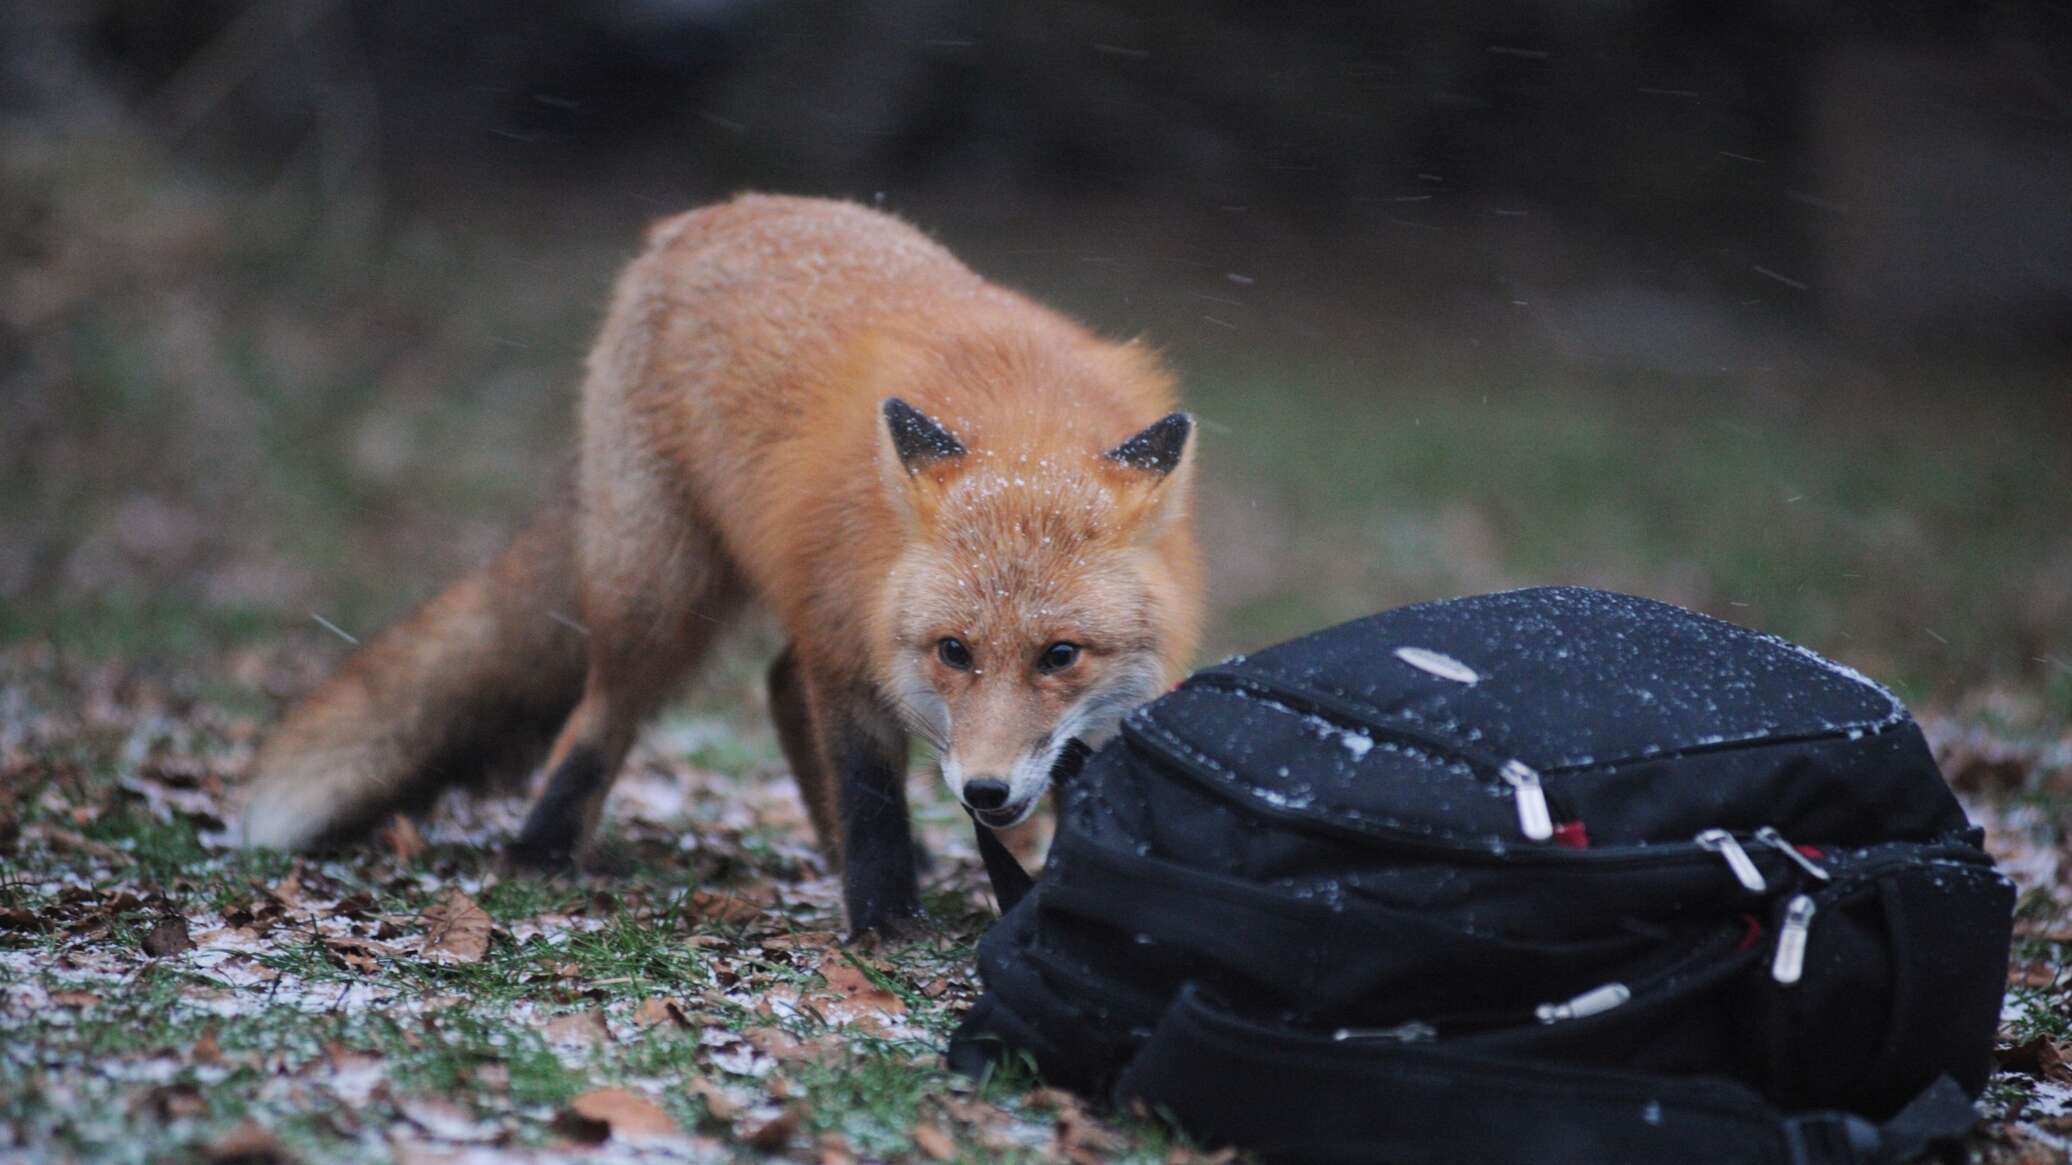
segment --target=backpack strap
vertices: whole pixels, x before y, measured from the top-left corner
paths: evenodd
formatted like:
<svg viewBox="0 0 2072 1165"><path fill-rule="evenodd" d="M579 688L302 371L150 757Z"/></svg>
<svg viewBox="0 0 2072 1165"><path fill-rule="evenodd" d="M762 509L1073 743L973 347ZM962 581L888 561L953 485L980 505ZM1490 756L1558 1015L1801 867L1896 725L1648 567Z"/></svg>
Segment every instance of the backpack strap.
<svg viewBox="0 0 2072 1165"><path fill-rule="evenodd" d="M972 821L980 854L1002 915L1013 908L1032 888L1033 880L993 831L978 820L974 811L964 807ZM1067 741L1051 774L1054 789L1067 789L1093 752L1082 740L1075 738Z"/></svg>
<svg viewBox="0 0 2072 1165"><path fill-rule="evenodd" d="M1882 1125L1840 1111L1785 1115L1746 1086L1724 1078L1667 1076L1512 1059L1415 1044L1356 1042L1259 1024L1211 1006L1189 984L1127 1067L1115 1088L1118 1102L1140 1101L1170 1113L1181 1126L1212 1141L1253 1146L1269 1159L1325 1163L1394 1163L1672 1160L1684 1165L1896 1165L1968 1131L1978 1117L1957 1083L1942 1076Z"/></svg>
<svg viewBox="0 0 2072 1165"><path fill-rule="evenodd" d="M1014 907L1031 889L1034 881L991 828L986 826L967 808L967 815L971 817L979 852L1000 909L1003 914Z"/></svg>

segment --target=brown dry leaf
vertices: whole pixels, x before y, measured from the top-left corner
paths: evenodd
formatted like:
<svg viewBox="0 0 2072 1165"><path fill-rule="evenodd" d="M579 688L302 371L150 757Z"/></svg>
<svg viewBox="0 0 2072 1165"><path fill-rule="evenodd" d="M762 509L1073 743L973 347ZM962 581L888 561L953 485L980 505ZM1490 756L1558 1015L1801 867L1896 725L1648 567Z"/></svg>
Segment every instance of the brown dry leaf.
<svg viewBox="0 0 2072 1165"><path fill-rule="evenodd" d="M956 1155L956 1149L953 1139L937 1126L926 1123L918 1123L913 1127L912 1136L915 1144L923 1154L936 1161L952 1161Z"/></svg>
<svg viewBox="0 0 2072 1165"><path fill-rule="evenodd" d="M421 920L426 928L423 955L436 961L456 963L478 963L486 956L492 923L486 912L463 892L456 888L449 890L440 901L425 911Z"/></svg>
<svg viewBox="0 0 2072 1165"><path fill-rule="evenodd" d="M178 954L195 949L185 917L171 915L162 919L144 937L141 944L146 954L154 958L160 958Z"/></svg>
<svg viewBox="0 0 2072 1165"><path fill-rule="evenodd" d="M302 906L301 867L298 863L281 883L266 892L280 907L293 908Z"/></svg>
<svg viewBox="0 0 2072 1165"><path fill-rule="evenodd" d="M639 1093L623 1088L609 1087L591 1091L578 1096L570 1103L571 1110L581 1118L605 1123L615 1136L632 1136L674 1134L680 1131L674 1119L652 1101Z"/></svg>
<svg viewBox="0 0 2072 1165"><path fill-rule="evenodd" d="M343 965L364 974L372 974L380 969L379 958L396 954L394 949L378 942L347 936L322 936L321 941L323 948Z"/></svg>
<svg viewBox="0 0 2072 1165"><path fill-rule="evenodd" d="M179 1082L154 1086L131 1101L131 1112L147 1112L161 1122L197 1118L207 1115L208 1104L199 1087L193 1083Z"/></svg>
<svg viewBox="0 0 2072 1165"><path fill-rule="evenodd" d="M190 1060L196 1064L220 1064L224 1058L217 1038L216 1029L212 1026L206 1029L190 1049Z"/></svg>
<svg viewBox="0 0 2072 1165"><path fill-rule="evenodd" d="M763 906L743 896L701 890L692 893L690 905L693 915L702 921L734 925L746 924L760 918L764 912Z"/></svg>
<svg viewBox="0 0 2072 1165"><path fill-rule="evenodd" d="M749 1147L765 1152L777 1152L787 1147L796 1135L800 1124L800 1116L795 1107L787 1106L772 1119L746 1134L744 1141Z"/></svg>
<svg viewBox="0 0 2072 1165"><path fill-rule="evenodd" d="M23 909L11 908L0 908L0 930L11 930L25 933L48 931L52 925L40 916Z"/></svg>
<svg viewBox="0 0 2072 1165"><path fill-rule="evenodd" d="M2039 1035L2021 1044L1995 1052L2001 1067L2043 1080L2072 1082L2072 1064L2068 1064L2065 1051L2047 1036Z"/></svg>
<svg viewBox="0 0 2072 1165"><path fill-rule="evenodd" d="M692 1080L688 1086L688 1092L702 1102L709 1117L716 1122L730 1124L741 1115L742 1107L717 1084L708 1078L700 1077Z"/></svg>
<svg viewBox="0 0 2072 1165"><path fill-rule="evenodd" d="M401 1114L428 1135L436 1139L454 1142L482 1142L495 1140L502 1134L494 1122L477 1119L473 1112L459 1103L436 1096L420 1095L397 1098L395 1102Z"/></svg>
<svg viewBox="0 0 2072 1165"><path fill-rule="evenodd" d="M1112 1132L1099 1124L1076 1098L1073 1104L1060 1108L1055 1124L1054 1152L1077 1165L1099 1165L1111 1159L1121 1146L1120 1139Z"/></svg>
<svg viewBox="0 0 2072 1165"><path fill-rule="evenodd" d="M100 1001L99 997L92 992L76 990L62 990L49 993L50 1002L59 1006L72 1007L89 1007L97 1005Z"/></svg>
<svg viewBox="0 0 2072 1165"><path fill-rule="evenodd" d="M839 945L842 936L832 931L800 931L787 934L773 935L760 940L762 946L770 950L801 949L814 949L821 950L833 948Z"/></svg>
<svg viewBox="0 0 2072 1165"><path fill-rule="evenodd" d="M2011 986L2021 986L2033 988L2050 988L2057 982L2060 974L2059 970L2046 963L2036 963L2024 965L2017 965L2010 968L2008 981Z"/></svg>
<svg viewBox="0 0 2072 1165"><path fill-rule="evenodd" d="M543 1034L550 1042L568 1044L596 1044L610 1042L611 1036L603 1012L594 1010L570 1013L548 1020L539 1027Z"/></svg>
<svg viewBox="0 0 2072 1165"><path fill-rule="evenodd" d="M673 998L650 997L642 1000L635 1010L633 1017L636 1024L642 1028L665 1027L687 1030L693 1026L688 1015L679 1001Z"/></svg>
<svg viewBox="0 0 2072 1165"><path fill-rule="evenodd" d="M427 844L414 821L407 816L399 813L393 816L388 825L381 831L379 842L387 850L402 864L413 864L425 851Z"/></svg>
<svg viewBox="0 0 2072 1165"><path fill-rule="evenodd" d="M893 1015L904 1014L907 1005L899 996L880 986L859 967L850 961L852 957L846 951L829 951L817 969L830 988L850 1004Z"/></svg>
<svg viewBox="0 0 2072 1165"><path fill-rule="evenodd" d="M247 1120L236 1129L205 1146L202 1151L203 1160L212 1165L288 1165L296 1160L274 1136L251 1120Z"/></svg>

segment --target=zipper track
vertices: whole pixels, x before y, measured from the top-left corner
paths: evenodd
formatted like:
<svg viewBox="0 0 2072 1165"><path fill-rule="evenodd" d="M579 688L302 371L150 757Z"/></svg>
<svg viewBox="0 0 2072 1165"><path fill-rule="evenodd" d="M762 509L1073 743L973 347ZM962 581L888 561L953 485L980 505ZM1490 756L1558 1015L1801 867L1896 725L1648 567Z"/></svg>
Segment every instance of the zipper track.
<svg viewBox="0 0 2072 1165"><path fill-rule="evenodd" d="M1578 848L1525 841L1500 840L1499 848L1466 840L1464 834L1443 835L1372 820L1333 818L1263 802L1233 787L1238 777L1201 762L1178 736L1141 712L1126 717L1121 724L1122 735L1164 760L1198 788L1245 811L1326 834L1359 840L1381 839L1399 847L1482 864L1593 864L1638 866L1719 860L1713 853L1691 840L1617 846ZM1922 848L1920 858L1952 857L1979 864L1984 855L1970 848L1913 841ZM1769 861L1778 871L1796 873L1782 857L1766 846L1750 856L1759 863Z"/></svg>
<svg viewBox="0 0 2072 1165"><path fill-rule="evenodd" d="M1432 748L1449 750L1472 764L1475 758L1491 755L1418 723L1395 719L1378 710L1283 681L1264 679L1226 670L1209 670L1197 673L1182 684L1182 688L1260 695L1330 721L1343 728L1419 742L1429 739ZM1869 738L1913 722L1910 716L1895 721L1841 726L1820 731L1694 745L1658 753L1629 755L1582 764L1534 766L1542 776L1595 770L1639 762L1672 761L1683 757L1761 747L1850 738L1852 731L1860 738Z"/></svg>

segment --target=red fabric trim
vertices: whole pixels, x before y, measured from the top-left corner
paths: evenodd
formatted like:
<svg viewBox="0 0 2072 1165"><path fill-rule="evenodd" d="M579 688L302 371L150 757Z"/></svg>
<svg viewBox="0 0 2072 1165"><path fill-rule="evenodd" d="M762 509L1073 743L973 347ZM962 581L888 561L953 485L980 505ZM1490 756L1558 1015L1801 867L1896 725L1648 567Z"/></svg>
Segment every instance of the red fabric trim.
<svg viewBox="0 0 2072 1165"><path fill-rule="evenodd" d="M1736 948L1737 951L1747 951L1756 945L1762 933L1763 928L1759 920L1752 914L1743 914L1741 917L1746 929Z"/></svg>

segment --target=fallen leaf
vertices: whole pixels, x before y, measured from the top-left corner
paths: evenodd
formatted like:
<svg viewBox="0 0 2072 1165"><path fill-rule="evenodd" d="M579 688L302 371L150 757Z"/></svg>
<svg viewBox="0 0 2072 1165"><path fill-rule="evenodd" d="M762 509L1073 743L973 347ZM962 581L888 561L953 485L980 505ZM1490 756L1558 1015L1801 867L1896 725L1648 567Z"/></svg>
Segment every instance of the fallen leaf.
<svg viewBox="0 0 2072 1165"><path fill-rule="evenodd" d="M744 897L702 890L692 893L690 904L693 915L703 921L734 925L750 923L763 915L764 907Z"/></svg>
<svg viewBox="0 0 2072 1165"><path fill-rule="evenodd" d="M2031 964L2010 966L2009 985L2036 988L2048 988L2054 986L2060 977L2060 971L2046 963L2035 963Z"/></svg>
<svg viewBox="0 0 2072 1165"><path fill-rule="evenodd" d="M426 850L426 842L414 821L406 815L396 814L382 831L379 839L381 844L402 864L413 864Z"/></svg>
<svg viewBox="0 0 2072 1165"><path fill-rule="evenodd" d="M553 1119L552 1128L563 1136L579 1144L592 1145L602 1144L609 1136L611 1131L608 1122L585 1117L571 1110L564 1110Z"/></svg>
<svg viewBox="0 0 2072 1165"><path fill-rule="evenodd" d="M0 930L10 930L22 932L38 932L50 930L51 924L39 915L17 908L0 908Z"/></svg>
<svg viewBox="0 0 2072 1165"><path fill-rule="evenodd" d="M492 923L486 912L463 892L451 888L440 901L425 911L421 920L426 929L422 954L437 961L451 963L478 963L486 956Z"/></svg>
<svg viewBox="0 0 2072 1165"><path fill-rule="evenodd" d="M194 1064L218 1064L222 1062L223 1056L214 1027L208 1027L190 1048L190 1059Z"/></svg>
<svg viewBox="0 0 2072 1165"><path fill-rule="evenodd" d="M288 1165L295 1160L272 1134L252 1121L248 1120L229 1133L205 1146L202 1158L211 1165Z"/></svg>
<svg viewBox="0 0 2072 1165"><path fill-rule="evenodd" d="M197 1118L206 1115L209 1106L198 1085L187 1082L155 1085L132 1101L132 1111L147 1112L160 1122Z"/></svg>
<svg viewBox="0 0 2072 1165"><path fill-rule="evenodd" d="M62 990L49 993L49 1000L54 1004L67 1007L89 1007L97 1005L100 1001L99 997L92 992L73 990Z"/></svg>
<svg viewBox="0 0 2072 1165"><path fill-rule="evenodd" d="M856 1165L857 1160L853 1148L847 1139L840 1132L833 1130L826 1130L816 1140L818 1165Z"/></svg>
<svg viewBox="0 0 2072 1165"><path fill-rule="evenodd" d="M749 1147L765 1152L777 1152L787 1147L795 1136L800 1124L800 1115L794 1107L786 1107L770 1120L746 1134L744 1141Z"/></svg>
<svg viewBox="0 0 2072 1165"><path fill-rule="evenodd" d="M1122 1145L1116 1134L1099 1124L1082 1104L1075 1099L1072 1103L1060 1108L1055 1123L1054 1153L1078 1165L1101 1165L1111 1159Z"/></svg>
<svg viewBox="0 0 2072 1165"><path fill-rule="evenodd" d="M850 1004L889 1014L904 1014L907 1005L899 996L880 986L858 966L851 962L852 956L843 950L829 951L818 967L819 972L830 988Z"/></svg>
<svg viewBox="0 0 2072 1165"><path fill-rule="evenodd" d="M624 1137L676 1133L680 1131L674 1119L652 1101L639 1093L623 1088L609 1087L591 1091L578 1096L570 1104L571 1110L584 1119L605 1123L613 1135Z"/></svg>
<svg viewBox="0 0 2072 1165"><path fill-rule="evenodd" d="M671 998L650 997L642 1000L635 1010L633 1017L636 1024L642 1028L671 1027L678 1029L688 1029L692 1027L689 1017L678 1000Z"/></svg>
<svg viewBox="0 0 2072 1165"><path fill-rule="evenodd" d="M495 1122L480 1120L468 1109L453 1101L434 1096L419 1095L399 1098L395 1102L398 1109L404 1116L428 1135L441 1140L457 1142L483 1142L496 1140L501 1134Z"/></svg>
<svg viewBox="0 0 2072 1165"><path fill-rule="evenodd" d="M396 950L375 941L347 936L322 936L321 941L323 948L343 965L364 974L372 974L380 969L379 957L395 956Z"/></svg>
<svg viewBox="0 0 2072 1165"><path fill-rule="evenodd" d="M798 949L828 949L838 946L842 937L834 931L800 931L787 934L773 935L760 940L762 946L771 950Z"/></svg>
<svg viewBox="0 0 2072 1165"><path fill-rule="evenodd" d="M611 1038L609 1028L602 1012L594 1009L554 1017L541 1025L541 1031L550 1042L566 1044L596 1044L609 1042Z"/></svg>
<svg viewBox="0 0 2072 1165"><path fill-rule="evenodd" d="M178 954L194 949L186 920L182 916L174 915L163 919L146 934L141 943L144 952L154 958L160 958Z"/></svg>
<svg viewBox="0 0 2072 1165"><path fill-rule="evenodd" d="M701 1101L709 1117L716 1122L730 1124L741 1115L742 1106L709 1078L700 1077L692 1080L688 1087L689 1093Z"/></svg>
<svg viewBox="0 0 2072 1165"><path fill-rule="evenodd" d="M2039 1035L2023 1043L1997 1052L1996 1057L2001 1067L2043 1080L2072 1083L2072 1064L2068 1064L2064 1050L2046 1035Z"/></svg>
<svg viewBox="0 0 2072 1165"><path fill-rule="evenodd" d="M935 1125L917 1122L912 1131L913 1140L922 1153L935 1161L952 1161L956 1155L955 1144L951 1137Z"/></svg>

